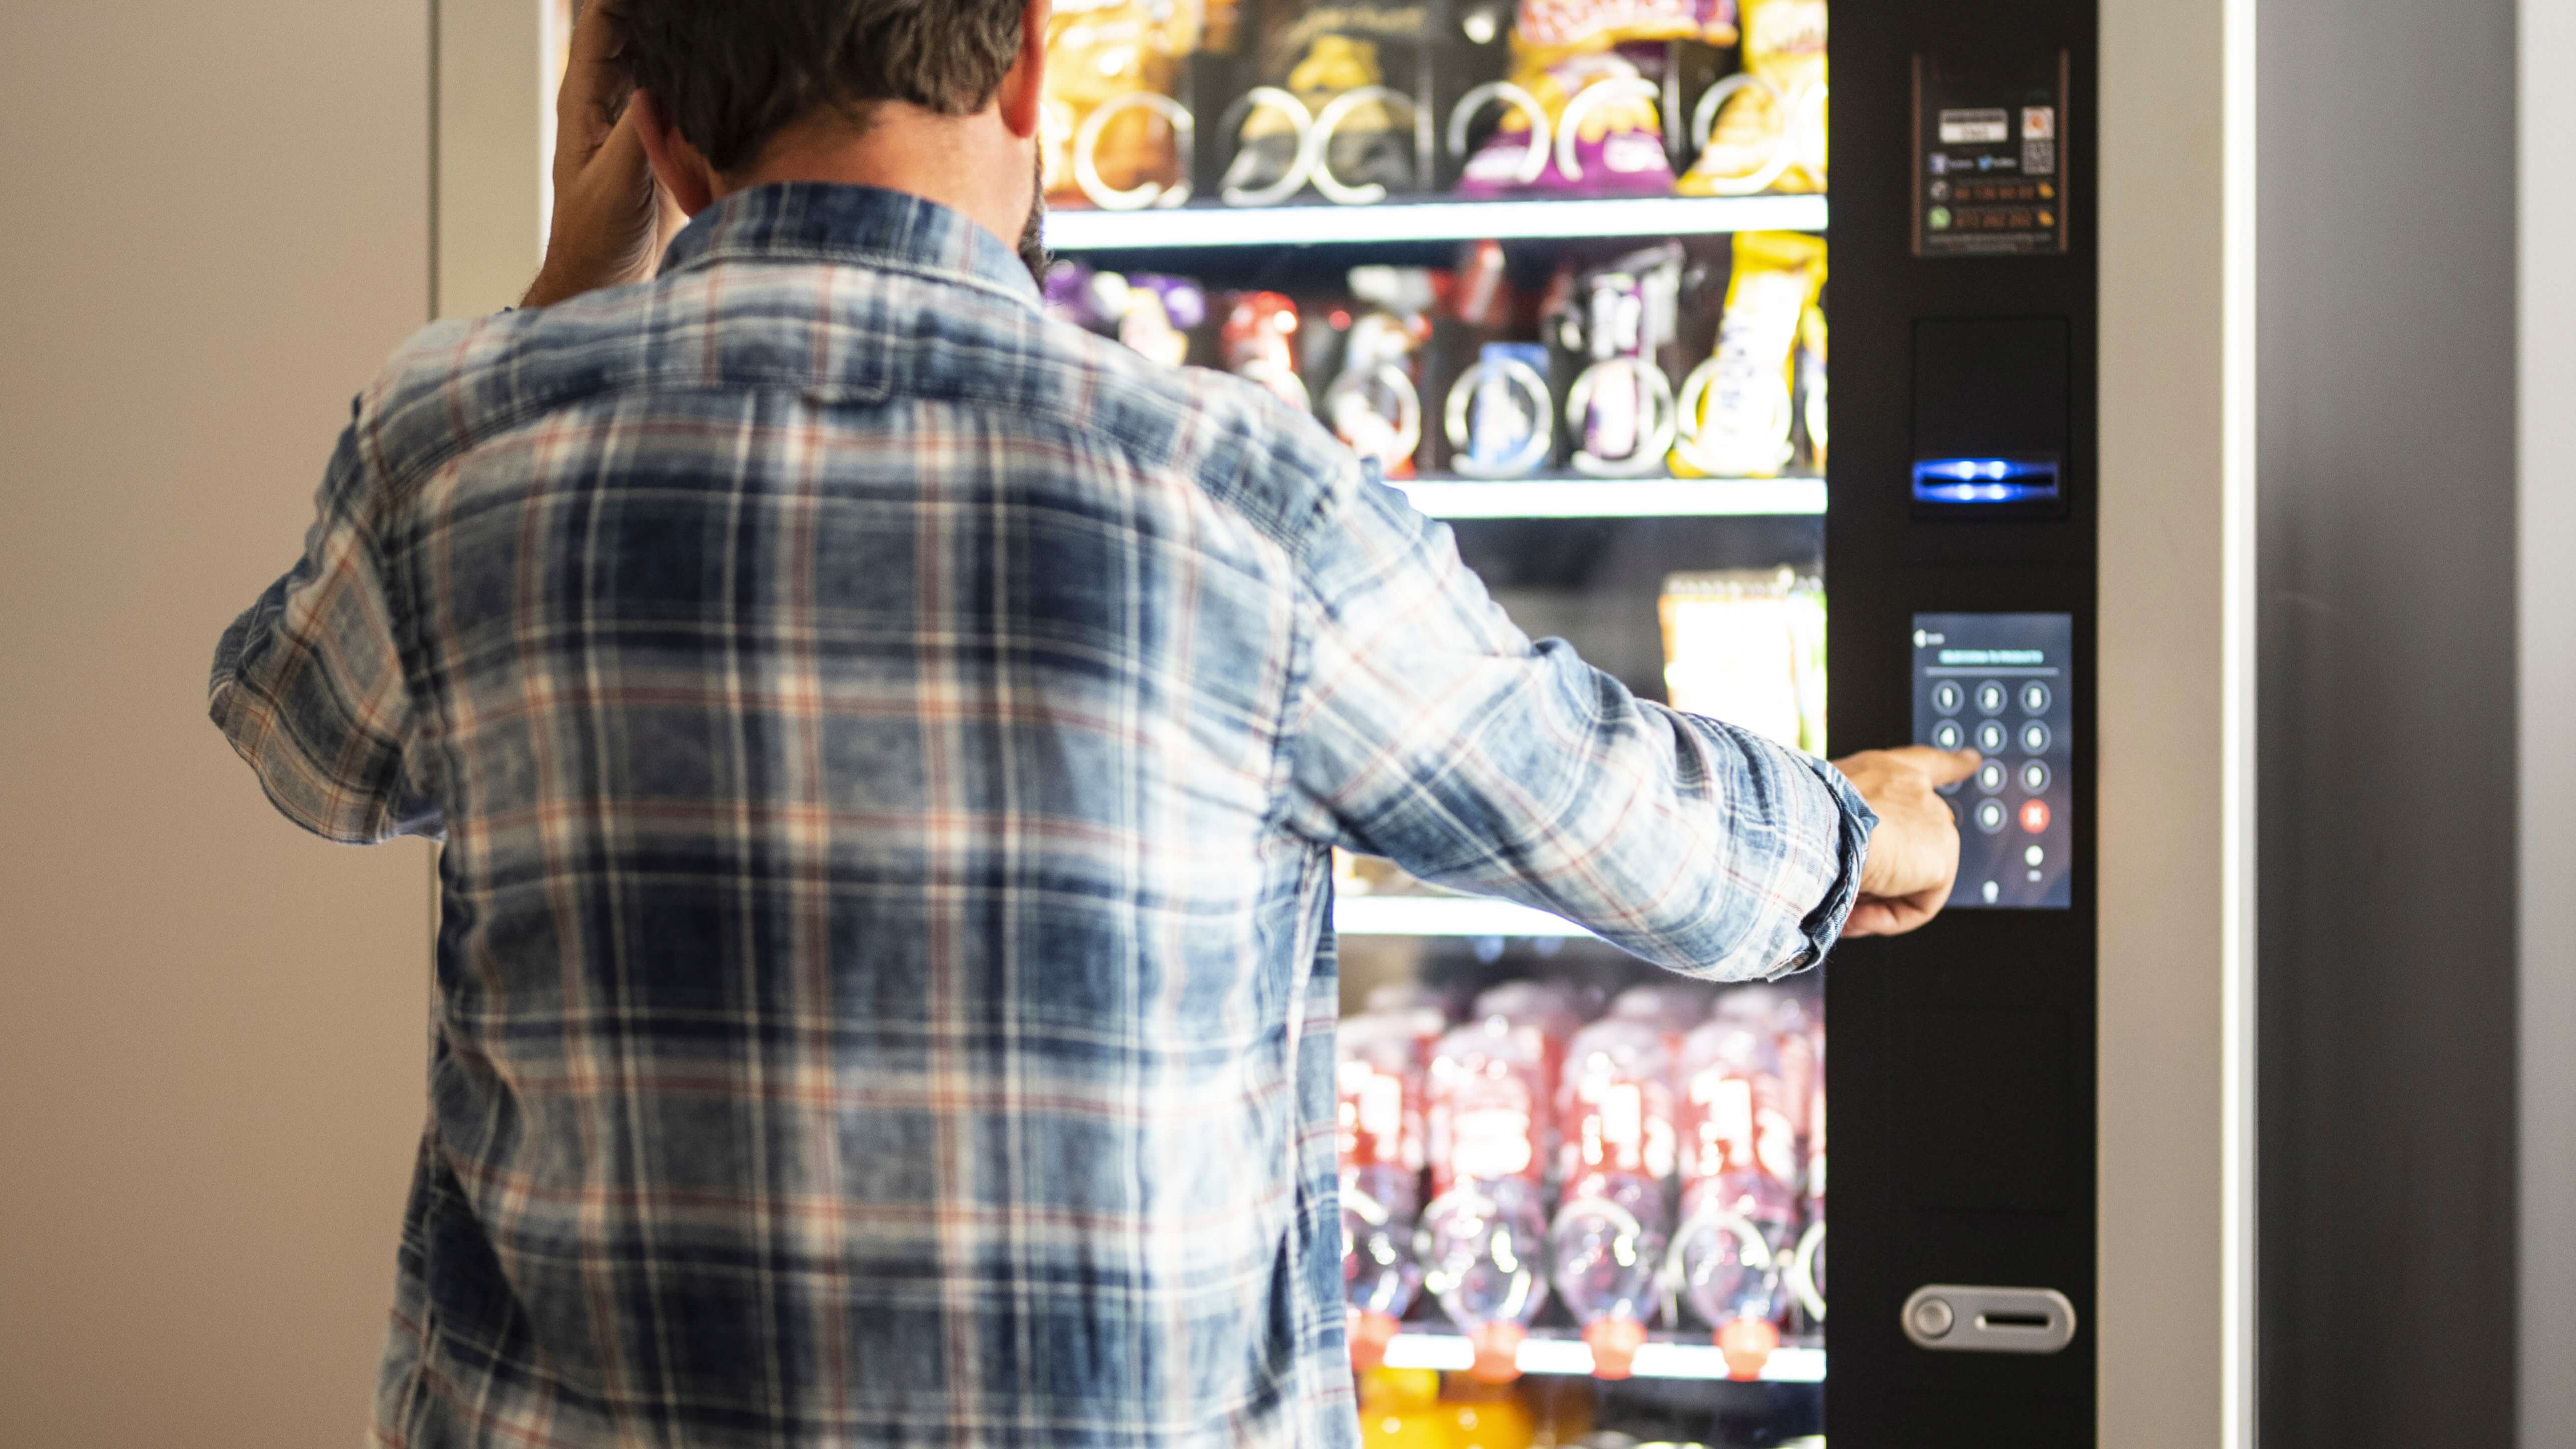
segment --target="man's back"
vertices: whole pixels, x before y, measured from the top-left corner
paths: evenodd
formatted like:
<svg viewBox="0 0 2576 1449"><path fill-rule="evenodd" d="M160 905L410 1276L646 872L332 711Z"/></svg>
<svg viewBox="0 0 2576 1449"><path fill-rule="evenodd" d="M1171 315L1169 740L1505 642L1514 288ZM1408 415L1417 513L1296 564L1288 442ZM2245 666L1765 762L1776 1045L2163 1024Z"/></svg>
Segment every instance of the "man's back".
<svg viewBox="0 0 2576 1449"><path fill-rule="evenodd" d="M1811 963L1849 910L1868 814L1830 772L1719 726L1641 704L1557 645L1533 647L1489 604L1448 543L1303 419L1231 380L1164 372L1043 317L1010 249L954 213L892 192L801 184L750 190L698 220L657 284L424 336L361 405L305 564L227 636L213 708L290 816L342 840L445 829L431 1116L410 1211L377 1432L387 1444L1269 1445L1350 1443L1333 1164L1328 843L1391 854L1427 877L1564 911L1641 953L1705 974L1752 975Z"/></svg>

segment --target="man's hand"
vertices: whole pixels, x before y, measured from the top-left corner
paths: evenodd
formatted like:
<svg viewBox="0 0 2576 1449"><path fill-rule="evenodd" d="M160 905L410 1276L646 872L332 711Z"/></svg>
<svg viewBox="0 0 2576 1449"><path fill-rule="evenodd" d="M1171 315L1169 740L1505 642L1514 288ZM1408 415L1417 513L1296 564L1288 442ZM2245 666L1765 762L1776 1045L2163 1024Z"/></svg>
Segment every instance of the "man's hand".
<svg viewBox="0 0 2576 1449"><path fill-rule="evenodd" d="M618 61L610 0L593 0L582 6L570 43L569 61L556 106L558 136L553 164L554 208L546 261L522 305L541 308L594 290L650 280L665 243L681 222L656 183L630 107L632 87Z"/></svg>
<svg viewBox="0 0 2576 1449"><path fill-rule="evenodd" d="M1949 898L1959 867L1960 844L1955 817L1937 789L1966 780L1983 762L1975 750L1953 753L1919 746L1862 754L1836 764L1880 818L1864 861L1859 899L1843 932L1849 936L1895 935L1913 931L1937 915Z"/></svg>

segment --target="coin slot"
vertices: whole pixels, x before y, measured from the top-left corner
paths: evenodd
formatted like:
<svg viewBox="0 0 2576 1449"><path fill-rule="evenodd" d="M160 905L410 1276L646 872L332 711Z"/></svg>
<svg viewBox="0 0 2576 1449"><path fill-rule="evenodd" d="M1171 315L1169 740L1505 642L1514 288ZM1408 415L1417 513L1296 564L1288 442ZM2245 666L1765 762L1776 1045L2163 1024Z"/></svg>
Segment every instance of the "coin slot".
<svg viewBox="0 0 2576 1449"><path fill-rule="evenodd" d="M1977 1323L1980 1329L1995 1330L2045 1331L2053 1326L2054 1318L2046 1314L2000 1312L1986 1312L1978 1315Z"/></svg>

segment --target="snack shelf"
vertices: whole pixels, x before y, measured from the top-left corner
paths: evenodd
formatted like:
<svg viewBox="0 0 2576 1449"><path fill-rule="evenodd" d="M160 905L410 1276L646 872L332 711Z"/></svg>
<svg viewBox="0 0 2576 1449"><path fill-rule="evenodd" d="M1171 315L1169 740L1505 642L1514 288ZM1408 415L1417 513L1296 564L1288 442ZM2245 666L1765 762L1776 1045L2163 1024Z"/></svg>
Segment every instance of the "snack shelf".
<svg viewBox="0 0 2576 1449"><path fill-rule="evenodd" d="M1824 479L1655 478L1616 480L1577 476L1495 481L1442 478L1411 479L1397 484L1423 513L1443 519L1714 517L1788 517L1825 515L1828 493Z"/></svg>
<svg viewBox="0 0 2576 1449"><path fill-rule="evenodd" d="M1654 1340L1639 1347L1631 1374L1638 1379L1725 1380L1732 1376L1724 1354L1713 1343ZM1409 1333L1398 1334L1389 1344L1384 1362L1390 1367L1462 1372L1474 1366L1474 1347L1461 1335ZM1516 1361L1524 1374L1591 1375L1593 1367L1592 1351L1579 1339L1532 1336L1523 1342ZM1792 1345L1774 1349L1762 1370L1760 1382L1822 1383L1826 1373L1826 1349Z"/></svg>
<svg viewBox="0 0 2576 1449"><path fill-rule="evenodd" d="M1338 935L1353 936L1584 938L1593 933L1560 917L1507 901L1463 896L1380 896L1344 895L1335 901L1335 928Z"/></svg>
<svg viewBox="0 0 2576 1449"><path fill-rule="evenodd" d="M1827 228L1828 200L1813 194L1725 198L1663 197L1545 200L1393 202L1374 206L1294 205L1269 208L1236 208L1214 205L1126 212L1063 210L1049 214L1045 238L1060 253L1318 245L1702 236L1749 231L1821 232Z"/></svg>

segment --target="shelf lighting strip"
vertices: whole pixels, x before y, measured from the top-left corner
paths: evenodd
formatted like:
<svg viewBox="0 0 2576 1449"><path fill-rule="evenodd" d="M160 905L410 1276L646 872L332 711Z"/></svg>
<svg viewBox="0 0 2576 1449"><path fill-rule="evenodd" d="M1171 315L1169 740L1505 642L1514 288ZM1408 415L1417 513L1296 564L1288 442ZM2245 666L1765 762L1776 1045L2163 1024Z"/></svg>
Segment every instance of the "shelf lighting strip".
<svg viewBox="0 0 2576 1449"><path fill-rule="evenodd" d="M1336 900L1335 925L1338 934L1347 936L1484 937L1531 937L1584 938L1593 934L1561 917L1505 901L1468 897L1343 896Z"/></svg>
<svg viewBox="0 0 2576 1449"><path fill-rule="evenodd" d="M1760 517L1823 516L1827 505L1826 483L1820 478L1611 480L1580 478L1505 481L1421 480L1398 484L1422 513L1443 519L1715 517Z"/></svg>
<svg viewBox="0 0 2576 1449"><path fill-rule="evenodd" d="M1047 245L1060 253L1329 244L1392 244L1453 241L1569 239L1709 235L1762 230L1817 232L1827 228L1828 204L1820 194L1729 198L1667 197L1476 202L1446 201L1357 206L1299 205L1270 208L1193 207L1166 211L1055 211L1046 220Z"/></svg>
<svg viewBox="0 0 2576 1449"><path fill-rule="evenodd" d="M1724 1380L1732 1376L1723 1353L1714 1344L1656 1341L1638 1348L1631 1375L1640 1379ZM1401 1333L1390 1342L1384 1361L1388 1367L1463 1372L1474 1366L1474 1349L1467 1339L1456 1335ZM1591 1350L1579 1340L1530 1337L1522 1343L1517 1362L1523 1374L1590 1375L1593 1368ZM1789 1346L1774 1350L1763 1369L1762 1382L1822 1383L1826 1373L1826 1352L1823 1348Z"/></svg>

